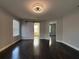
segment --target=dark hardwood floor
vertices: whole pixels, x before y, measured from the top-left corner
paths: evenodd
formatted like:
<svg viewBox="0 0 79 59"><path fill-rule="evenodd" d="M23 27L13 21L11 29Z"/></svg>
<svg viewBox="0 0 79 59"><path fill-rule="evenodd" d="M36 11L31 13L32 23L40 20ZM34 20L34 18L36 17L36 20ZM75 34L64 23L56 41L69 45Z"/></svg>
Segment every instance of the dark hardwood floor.
<svg viewBox="0 0 79 59"><path fill-rule="evenodd" d="M79 55L76 54L76 55L74 55L75 53L72 53L67 50L65 48L63 48L63 44L59 43L57 41L56 48L52 46L51 47L49 47L49 41L48 40L40 40L40 43L39 46L34 46L34 44L33 44L33 40L26 40L26 41L21 41L17 43L4 51L0 53L0 59L79 59L78 57L79 57ZM73 51L72 51L73 52ZM78 56L78 57L77 56Z"/></svg>

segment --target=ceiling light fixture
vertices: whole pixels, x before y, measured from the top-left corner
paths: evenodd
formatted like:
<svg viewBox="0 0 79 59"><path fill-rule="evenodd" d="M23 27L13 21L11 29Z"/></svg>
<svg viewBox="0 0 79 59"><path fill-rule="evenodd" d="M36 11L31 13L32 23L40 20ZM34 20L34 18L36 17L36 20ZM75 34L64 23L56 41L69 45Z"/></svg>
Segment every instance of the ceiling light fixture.
<svg viewBox="0 0 79 59"><path fill-rule="evenodd" d="M44 11L44 7L43 4L37 3L35 3L32 7L33 12L38 13L42 13Z"/></svg>
<svg viewBox="0 0 79 59"><path fill-rule="evenodd" d="M45 14L50 8L50 6L48 5L50 5L48 1L40 0L35 1L37 0L34 1L34 0L31 1L31 0L27 3L26 1L24 4L24 5L26 9L27 10L31 13L41 14Z"/></svg>

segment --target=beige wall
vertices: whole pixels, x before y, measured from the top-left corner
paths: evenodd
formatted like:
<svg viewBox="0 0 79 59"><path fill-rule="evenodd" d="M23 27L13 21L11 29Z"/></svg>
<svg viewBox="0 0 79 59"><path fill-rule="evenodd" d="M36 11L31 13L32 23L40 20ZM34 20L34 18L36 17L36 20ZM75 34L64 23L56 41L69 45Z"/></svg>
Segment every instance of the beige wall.
<svg viewBox="0 0 79 59"><path fill-rule="evenodd" d="M74 10L70 13L70 14L63 17L63 42L67 43L68 44L76 49L78 49L79 51L79 8L78 8Z"/></svg>
<svg viewBox="0 0 79 59"><path fill-rule="evenodd" d="M0 51L4 50L6 48L16 41L16 39L13 39L13 34L12 31L13 33L12 22L13 17L9 15L9 14L5 12L0 9Z"/></svg>
<svg viewBox="0 0 79 59"><path fill-rule="evenodd" d="M29 22L22 22L22 39L33 39L33 34L34 36L33 31L33 23ZM43 22L40 22L40 39L49 39L49 22L47 21ZM62 40L62 20L58 20L57 22L56 20L51 22L56 22L57 24L57 28L56 32L57 36L56 35L57 40Z"/></svg>
<svg viewBox="0 0 79 59"><path fill-rule="evenodd" d="M34 37L34 26L33 22L22 22L22 39L33 39ZM48 27L48 23L50 22L40 22L40 39L48 39L48 29L49 31Z"/></svg>
<svg viewBox="0 0 79 59"><path fill-rule="evenodd" d="M78 51L79 49L79 8L77 8L73 9L73 10L69 12L70 13L64 16L60 19L57 20L57 26L56 29L57 27L56 32L56 36L57 34L56 39L57 41L62 42L72 47L73 48L77 49Z"/></svg>
<svg viewBox="0 0 79 59"><path fill-rule="evenodd" d="M40 22L40 39L49 39L49 22L45 21L47 22Z"/></svg>
<svg viewBox="0 0 79 59"><path fill-rule="evenodd" d="M33 34L34 30L33 28L34 26L33 22L22 22L22 39L33 39L34 37L33 38L34 34L33 36L34 32Z"/></svg>
<svg viewBox="0 0 79 59"><path fill-rule="evenodd" d="M56 19L56 41L62 41L63 39L63 20L62 19L58 19L57 21Z"/></svg>

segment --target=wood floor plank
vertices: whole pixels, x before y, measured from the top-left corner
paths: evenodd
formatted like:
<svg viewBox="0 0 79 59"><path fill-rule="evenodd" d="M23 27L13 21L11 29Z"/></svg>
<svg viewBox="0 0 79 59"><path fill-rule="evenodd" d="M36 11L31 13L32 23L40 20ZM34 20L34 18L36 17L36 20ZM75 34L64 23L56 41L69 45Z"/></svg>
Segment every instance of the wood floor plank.
<svg viewBox="0 0 79 59"><path fill-rule="evenodd" d="M40 43L38 47L35 47L33 43L33 40L25 40L27 41L23 40L25 41L21 41L12 46L4 51L0 53L0 59L79 59L77 56L77 58L73 56L75 54L71 54L68 52L63 48L62 49L62 45L60 44L56 44L56 49L55 50L51 48L54 46L49 47L49 41L47 40L40 40ZM50 50L51 50L51 51L50 52ZM54 51L53 52L53 50L54 50Z"/></svg>

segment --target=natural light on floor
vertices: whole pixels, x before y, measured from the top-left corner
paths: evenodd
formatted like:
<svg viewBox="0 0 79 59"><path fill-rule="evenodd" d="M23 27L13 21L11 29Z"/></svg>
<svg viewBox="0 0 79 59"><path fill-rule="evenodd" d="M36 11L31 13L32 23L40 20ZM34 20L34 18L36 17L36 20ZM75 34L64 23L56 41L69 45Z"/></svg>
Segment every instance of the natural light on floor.
<svg viewBox="0 0 79 59"><path fill-rule="evenodd" d="M49 25L49 46L51 46L51 44L52 44L50 35L51 31L51 25Z"/></svg>
<svg viewBox="0 0 79 59"><path fill-rule="evenodd" d="M49 38L49 45L50 47L52 43L51 38L50 36Z"/></svg>

